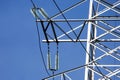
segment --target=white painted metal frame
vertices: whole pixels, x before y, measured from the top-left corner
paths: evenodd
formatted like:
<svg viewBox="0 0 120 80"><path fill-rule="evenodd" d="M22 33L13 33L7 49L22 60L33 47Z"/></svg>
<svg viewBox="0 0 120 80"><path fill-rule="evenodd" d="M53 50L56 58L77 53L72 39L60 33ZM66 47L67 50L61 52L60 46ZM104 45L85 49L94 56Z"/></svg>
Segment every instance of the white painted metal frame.
<svg viewBox="0 0 120 80"><path fill-rule="evenodd" d="M90 56L88 55L90 51L90 46L91 34L90 36L91 32L91 29L92 25L90 21L88 24L87 40L86 51L87 51L86 54L86 60L85 64L88 64L89 62L89 60ZM93 10L92 12L93 8L93 0L90 0L89 5L89 14L88 19L91 19L93 14L92 15ZM85 75L84 80L88 80L88 73L89 71L87 65L85 68ZM95 76L90 76L93 77ZM88 52L88 53L87 54L87 52Z"/></svg>
<svg viewBox="0 0 120 80"><path fill-rule="evenodd" d="M120 11L114 8L120 6L120 0L117 1L110 6L103 3L101 2L104 0L89 0L89 7L88 19L67 19L68 22L73 22L86 21L85 26L87 23L88 27L87 34L87 39L77 39L79 40L73 39L74 40L66 39L61 39L68 34L69 34L76 30L77 30L83 27L84 24L79 24L81 25L77 26L71 30L68 31L61 35L57 36L58 42L86 42L86 57L85 65L81 67L79 67L66 71L56 74L52 76L50 76L42 80L48 80L53 78L54 77L61 76L61 80L63 80L63 74L70 80L72 80L72 78L66 74L80 69L85 69L84 78L84 80L94 80L96 74L100 76L101 77L97 79L99 80L103 80L108 79L114 76L117 76L115 77L120 78L120 65L116 64L98 64L97 61L102 60L104 58L109 56L110 57L118 61L119 64L120 62L120 55L118 51L119 49L120 51L120 47L119 45L114 48L106 47L103 45L99 43L104 42L120 42L120 36L115 34L114 31L116 31L120 33L120 24L116 26L112 26L112 25L106 22L107 21L120 21L120 16L106 16L102 17L100 16L108 11L112 11L115 12L115 13L120 15ZM46 20L46 19L43 20L37 19L37 22L48 22L52 20L54 22L66 22L66 20L64 19L53 19L59 16L66 12L67 12L85 2L88 0L85 0L82 0L84 1L72 7L67 10L63 11L62 14L61 13L57 14L49 19ZM101 56L95 57L97 56L92 56L93 60L90 60L91 51L90 47L94 47L93 54L96 55L96 50L98 50L102 52L103 53L99 55ZM104 77L99 71L95 70L96 66L98 69L99 67L103 69L108 72L108 74L104 74ZM96 14L93 14L93 7L94 3L96 3L98 4ZM110 38L106 39L101 38L107 35L109 34L115 37L113 38L115 39ZM95 30L92 34L94 34L94 38L91 37L92 27L93 25ZM98 33L100 33L96 30L99 29L103 30L103 32L98 35L96 34ZM49 39L49 42L56 42L56 39ZM104 6L105 8L99 11L99 6ZM101 24L103 24L108 27L110 28L108 29L107 29L103 26L99 25ZM90 79L89 78L89 72L92 72L92 75ZM115 67L115 70L110 70L109 68L111 67ZM47 40L43 40L43 42L47 42ZM118 56L115 56L116 54ZM114 53L115 55L113 55Z"/></svg>

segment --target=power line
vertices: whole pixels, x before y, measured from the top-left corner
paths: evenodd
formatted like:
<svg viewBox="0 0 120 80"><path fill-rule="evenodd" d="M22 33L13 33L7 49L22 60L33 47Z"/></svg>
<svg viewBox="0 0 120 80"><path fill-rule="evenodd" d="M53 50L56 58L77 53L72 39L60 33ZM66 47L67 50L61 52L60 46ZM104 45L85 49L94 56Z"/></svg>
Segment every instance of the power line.
<svg viewBox="0 0 120 80"><path fill-rule="evenodd" d="M41 46L41 42L39 41L41 41L39 29L38 24L38 22L36 22L36 25L38 37L39 49L41 55L42 61L46 72L50 77L50 74L47 69L45 61L43 54L42 47ZM34 8L36 8L35 3L34 4L33 0L30 0ZM40 19L40 18L39 17L39 19Z"/></svg>
<svg viewBox="0 0 120 80"><path fill-rule="evenodd" d="M73 32L77 38L76 42L80 36L80 35L82 32L86 23L87 22L84 22L83 27L80 32L78 36L76 34L73 30L71 25L70 24L67 20L67 19L63 13L62 12L60 8L55 0L52 0L54 3L56 7L62 15L65 20ZM92 61L92 58L89 53L88 53L86 49L82 43L83 42L79 41L81 45L85 51L89 56ZM97 67L97 65L93 60L93 62L96 66L96 67L102 76L104 77L104 75L101 70Z"/></svg>
<svg viewBox="0 0 120 80"><path fill-rule="evenodd" d="M36 22L36 25L38 37L39 48L41 56L43 63L46 73L50 76L50 74L47 69L45 61L43 54L42 47L41 48L41 44L40 40L41 42L40 34L38 26L38 22Z"/></svg>
<svg viewBox="0 0 120 80"><path fill-rule="evenodd" d="M34 3L33 0L30 0L30 1L32 4L35 9L36 7Z"/></svg>
<svg viewBox="0 0 120 80"><path fill-rule="evenodd" d="M63 13L62 12L60 8L56 2L55 0L52 0L56 7L62 15L65 20L70 28L73 32L76 37L77 35L74 31L71 25L67 20L67 19Z"/></svg>

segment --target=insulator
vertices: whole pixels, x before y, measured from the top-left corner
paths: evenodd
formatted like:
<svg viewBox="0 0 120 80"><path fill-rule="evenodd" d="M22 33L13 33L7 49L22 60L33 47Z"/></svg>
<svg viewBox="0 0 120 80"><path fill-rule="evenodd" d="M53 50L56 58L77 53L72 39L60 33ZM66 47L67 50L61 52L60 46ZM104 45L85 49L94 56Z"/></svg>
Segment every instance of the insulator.
<svg viewBox="0 0 120 80"><path fill-rule="evenodd" d="M43 8L40 8L39 11L41 14L45 19L49 19L48 15Z"/></svg>
<svg viewBox="0 0 120 80"><path fill-rule="evenodd" d="M55 61L56 59L55 64L55 69L58 70L59 68L59 57L58 52L55 57Z"/></svg>
<svg viewBox="0 0 120 80"><path fill-rule="evenodd" d="M38 13L36 8L32 8L31 11L31 12L36 19L40 18L39 17Z"/></svg>
<svg viewBox="0 0 120 80"><path fill-rule="evenodd" d="M51 69L51 57L49 51L47 55L47 56L48 68L49 69Z"/></svg>

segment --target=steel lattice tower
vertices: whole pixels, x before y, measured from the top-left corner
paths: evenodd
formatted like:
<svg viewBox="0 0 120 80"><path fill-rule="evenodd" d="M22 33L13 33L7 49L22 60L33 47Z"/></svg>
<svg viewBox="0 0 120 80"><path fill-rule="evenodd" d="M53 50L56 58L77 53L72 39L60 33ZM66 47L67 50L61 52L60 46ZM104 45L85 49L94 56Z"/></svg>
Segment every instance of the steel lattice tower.
<svg viewBox="0 0 120 80"><path fill-rule="evenodd" d="M46 39L41 41L48 43L49 44L54 42L58 44L59 43L66 42L68 43L73 42L77 44L79 44L80 43L85 50L86 54L85 58L85 62L84 65L68 70L55 74L43 79L44 80L52 80L53 78L56 80L73 80L71 76L68 75L69 73L82 69L84 70L84 72L80 74L84 74L84 80L119 80L120 78L120 32L120 0L80 0L76 3L71 6L64 9L63 10L58 7L56 2L58 2L54 0L50 0L53 1L58 9L59 13L56 14L51 17L52 16L48 16L48 11L46 12L43 8L39 8L35 6L31 10L36 19L36 22L40 22L41 23L41 27L43 30L45 38ZM89 15L83 15L85 16L84 18L72 19L69 18L65 16L65 13L70 12L71 10L84 5L85 3L88 7L89 5L88 9L84 9L88 12L87 14ZM79 26L75 27L70 26L72 25L70 24L75 23L79 24ZM65 25L69 26L66 30L61 27L65 26L67 26ZM64 18L62 18L58 16L62 16ZM78 76L75 76L80 80ZM84 36L84 37L81 36L85 35ZM86 45L86 47L83 46ZM85 13L80 13L83 14ZM40 17L42 16L43 18ZM49 56L48 59L50 58ZM109 60L111 61L106 61Z"/></svg>

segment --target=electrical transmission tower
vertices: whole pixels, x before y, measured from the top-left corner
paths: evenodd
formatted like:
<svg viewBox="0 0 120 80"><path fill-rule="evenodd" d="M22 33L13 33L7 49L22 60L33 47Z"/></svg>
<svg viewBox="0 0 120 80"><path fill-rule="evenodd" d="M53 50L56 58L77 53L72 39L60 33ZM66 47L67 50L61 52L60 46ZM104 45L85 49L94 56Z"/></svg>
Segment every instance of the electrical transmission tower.
<svg viewBox="0 0 120 80"><path fill-rule="evenodd" d="M36 5L32 2L34 7L30 10L36 19L36 23L40 23L40 27L43 31L43 33L45 37L44 41L43 39L42 41L48 44L48 52L47 56L48 69L53 72L53 74L43 79L43 80L120 80L120 0L73 0L69 0L66 2L71 2L67 6L63 7L65 5L59 5L60 1L62 3L66 1L63 0L50 0L54 6L53 10L56 9L58 10L51 16L49 12L43 8L36 7ZM84 50L85 56L81 58L85 59L84 64L74 68L63 71L60 72L55 74L54 72L58 70L59 70L59 61L61 61L59 58L58 45L64 42L64 44L69 43L73 43L81 45L83 50ZM55 61L54 66L53 68L53 63L51 59L50 46L51 43L56 43L57 45L56 47L57 51L55 55ZM80 70L80 73L76 75L77 74L74 75L74 72ZM79 74L82 75L80 74L84 75L80 77ZM76 52L79 53L81 52Z"/></svg>

